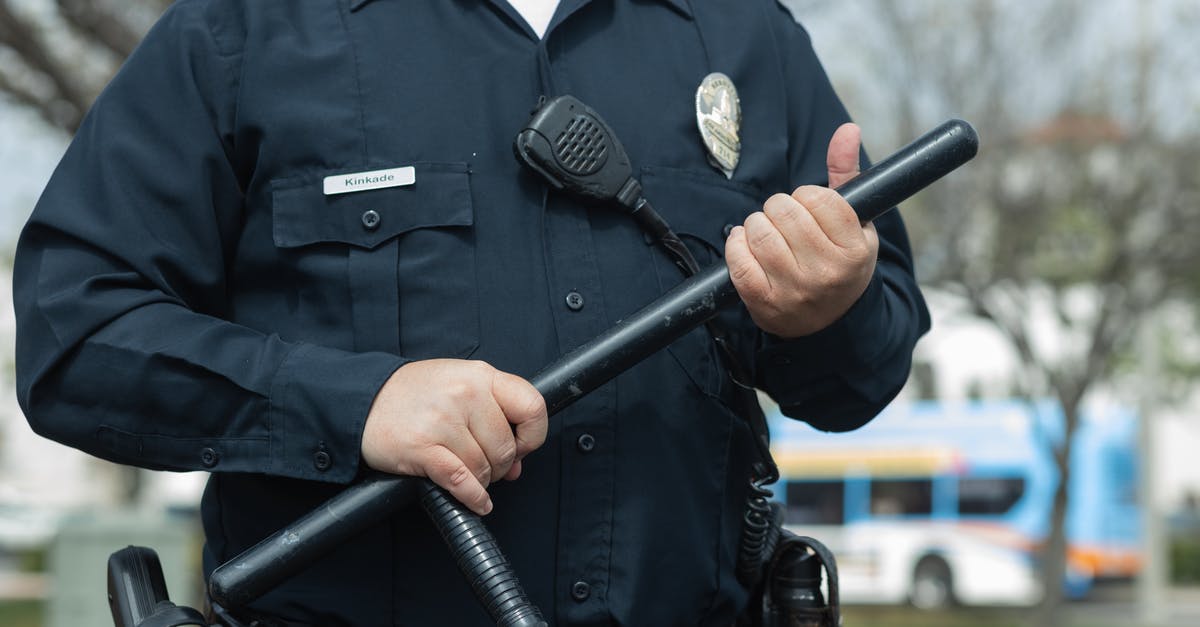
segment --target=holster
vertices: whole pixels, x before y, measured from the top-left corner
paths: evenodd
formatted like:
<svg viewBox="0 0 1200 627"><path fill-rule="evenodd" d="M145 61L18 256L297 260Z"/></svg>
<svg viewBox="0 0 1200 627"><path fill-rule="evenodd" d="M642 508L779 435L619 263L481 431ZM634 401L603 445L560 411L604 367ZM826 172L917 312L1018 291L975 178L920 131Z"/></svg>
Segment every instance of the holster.
<svg viewBox="0 0 1200 627"><path fill-rule="evenodd" d="M751 597L746 609L736 623L736 627L841 627L840 599L836 561L831 551L822 543L810 537L800 536L782 528L782 508L773 503L772 514L774 549L762 567L762 575L751 590ZM822 569L827 583L828 599L821 592Z"/></svg>

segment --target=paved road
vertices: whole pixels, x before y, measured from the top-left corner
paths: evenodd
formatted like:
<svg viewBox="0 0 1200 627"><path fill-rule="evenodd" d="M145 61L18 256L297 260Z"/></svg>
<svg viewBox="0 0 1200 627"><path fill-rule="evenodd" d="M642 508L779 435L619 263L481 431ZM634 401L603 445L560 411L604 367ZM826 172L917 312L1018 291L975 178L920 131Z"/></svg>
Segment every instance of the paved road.
<svg viewBox="0 0 1200 627"><path fill-rule="evenodd" d="M1163 606L1148 614L1140 607L1132 590L1118 591L1104 595L1098 600L1071 604L1068 609L1071 624L1083 627L1133 626L1140 627L1195 627L1200 625L1200 588L1174 588L1167 591L1166 600Z"/></svg>

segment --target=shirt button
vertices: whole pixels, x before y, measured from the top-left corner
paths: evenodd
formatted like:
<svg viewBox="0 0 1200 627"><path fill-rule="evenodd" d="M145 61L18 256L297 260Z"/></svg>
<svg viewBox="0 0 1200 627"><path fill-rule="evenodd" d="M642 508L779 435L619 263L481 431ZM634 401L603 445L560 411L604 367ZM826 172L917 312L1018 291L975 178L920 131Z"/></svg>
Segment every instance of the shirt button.
<svg viewBox="0 0 1200 627"><path fill-rule="evenodd" d="M580 311L584 306L584 298L578 291L571 291L566 296L565 302L568 308L573 311Z"/></svg>
<svg viewBox="0 0 1200 627"><path fill-rule="evenodd" d="M377 229L381 221L380 215L374 210L368 210L362 214L361 221L364 228L370 231Z"/></svg>
<svg viewBox="0 0 1200 627"><path fill-rule="evenodd" d="M219 455L216 450L206 447L201 450L200 456L201 462L205 467L210 468L216 466L219 460Z"/></svg>
<svg viewBox="0 0 1200 627"><path fill-rule="evenodd" d="M593 435L584 433L577 440L577 449L583 453L590 453L595 447L596 441Z"/></svg>
<svg viewBox="0 0 1200 627"><path fill-rule="evenodd" d="M331 457L328 452L322 450L316 452L313 456L313 463L315 468L319 471L323 472L329 469L332 464Z"/></svg>
<svg viewBox="0 0 1200 627"><path fill-rule="evenodd" d="M725 238L728 238L735 227L735 225L731 224L726 224L723 228L723 234Z"/></svg>
<svg viewBox="0 0 1200 627"><path fill-rule="evenodd" d="M581 602L587 600L590 595L590 585L586 582L581 580L573 583L571 590L571 595L576 601Z"/></svg>

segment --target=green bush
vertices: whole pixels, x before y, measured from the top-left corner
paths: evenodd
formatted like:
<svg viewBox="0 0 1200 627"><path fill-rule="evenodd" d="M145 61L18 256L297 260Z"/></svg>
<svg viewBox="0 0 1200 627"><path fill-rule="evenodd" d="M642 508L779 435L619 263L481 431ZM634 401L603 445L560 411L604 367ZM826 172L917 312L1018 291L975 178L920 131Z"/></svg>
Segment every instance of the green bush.
<svg viewBox="0 0 1200 627"><path fill-rule="evenodd" d="M1200 583L1200 536L1189 536L1187 537L1176 537L1171 540L1169 549L1170 557L1170 570L1171 582L1179 584L1195 584Z"/></svg>
<svg viewBox="0 0 1200 627"><path fill-rule="evenodd" d="M29 573L38 573L45 572L47 564L47 548L34 548L22 551L19 555L17 562L17 567L20 572Z"/></svg>

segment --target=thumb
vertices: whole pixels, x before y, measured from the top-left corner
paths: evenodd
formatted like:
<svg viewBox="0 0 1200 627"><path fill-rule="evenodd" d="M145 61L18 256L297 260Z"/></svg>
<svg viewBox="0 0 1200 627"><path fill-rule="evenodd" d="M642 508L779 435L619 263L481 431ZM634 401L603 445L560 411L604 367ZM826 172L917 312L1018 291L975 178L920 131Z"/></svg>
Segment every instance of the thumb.
<svg viewBox="0 0 1200 627"><path fill-rule="evenodd" d="M830 141L827 154L827 164L829 183L830 188L837 188L855 176L859 173L859 160L861 140L861 129L854 123L845 123L837 129Z"/></svg>

